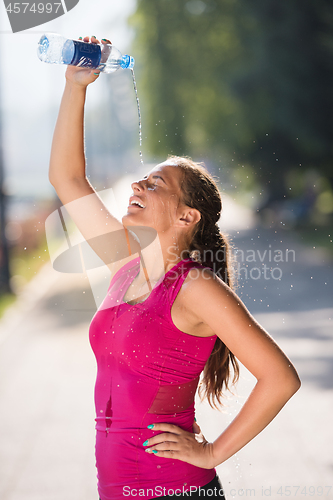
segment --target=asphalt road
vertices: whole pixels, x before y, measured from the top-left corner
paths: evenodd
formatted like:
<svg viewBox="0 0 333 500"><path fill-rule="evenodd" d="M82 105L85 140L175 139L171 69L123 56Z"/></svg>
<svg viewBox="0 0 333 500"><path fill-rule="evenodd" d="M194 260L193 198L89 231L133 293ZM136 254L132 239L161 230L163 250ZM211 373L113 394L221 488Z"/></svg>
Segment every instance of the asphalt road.
<svg viewBox="0 0 333 500"><path fill-rule="evenodd" d="M25 289L16 305L8 312L0 323L0 500L97 500L96 477L94 462L94 417L93 390L96 371L95 360L88 341L88 326L96 308L87 275L58 274L48 264ZM269 332L294 363L302 380L302 387L267 428L242 450L218 468L227 500L245 498L269 498L274 500L318 498L333 499L333 458L332 454L333 432L332 420L333 410L333 277L332 262L322 250L303 247L290 232L253 228L234 231L233 240L237 251L239 283L238 293L252 314ZM227 400L223 412L213 410L206 404L197 403L197 419L208 439L213 440L234 417L254 385L254 377L243 366L236 394Z"/></svg>

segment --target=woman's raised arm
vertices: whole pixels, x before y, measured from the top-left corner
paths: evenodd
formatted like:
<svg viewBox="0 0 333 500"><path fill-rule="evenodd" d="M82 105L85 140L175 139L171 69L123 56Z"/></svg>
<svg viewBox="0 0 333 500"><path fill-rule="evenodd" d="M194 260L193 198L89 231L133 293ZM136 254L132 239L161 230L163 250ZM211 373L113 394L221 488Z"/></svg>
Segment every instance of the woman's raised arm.
<svg viewBox="0 0 333 500"><path fill-rule="evenodd" d="M86 163L84 151L84 110L87 86L98 78L99 70L68 66L66 72L66 84L53 137L49 173L49 180L54 187L61 201L66 207L67 211L86 240L103 261L108 265L120 255L124 257L128 256L127 243L122 223L115 218L108 210L86 177ZM132 254L137 250L137 241L131 238ZM96 38L92 36L91 43L99 43ZM89 43L89 38L85 36L84 41ZM103 44L112 43L104 39ZM112 247L117 256L112 255ZM108 248L107 254L104 250Z"/></svg>
<svg viewBox="0 0 333 500"><path fill-rule="evenodd" d="M55 188L60 199L65 204L83 196L91 194L95 192L87 179L85 170L86 166L84 150L84 110L87 86L98 78L99 70L68 66L66 72L66 84L55 128L52 145L49 172L49 179L51 183ZM93 38L92 43L97 43L97 39ZM83 41L88 41L87 37Z"/></svg>

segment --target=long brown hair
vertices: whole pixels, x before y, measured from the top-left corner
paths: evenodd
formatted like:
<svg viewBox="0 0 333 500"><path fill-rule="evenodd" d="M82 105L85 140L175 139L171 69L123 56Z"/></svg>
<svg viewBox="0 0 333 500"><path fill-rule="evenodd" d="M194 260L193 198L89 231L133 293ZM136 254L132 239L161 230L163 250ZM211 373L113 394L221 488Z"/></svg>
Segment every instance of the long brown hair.
<svg viewBox="0 0 333 500"><path fill-rule="evenodd" d="M222 209L222 200L216 182L203 165L195 162L188 157L168 156L169 160L183 171L183 178L181 184L182 202L189 207L197 209L201 215L201 219L197 224L188 248L189 257L197 256L202 264L208 267L232 289L234 285L234 277L231 265L230 244L226 235L222 234L218 225ZM232 384L236 383L239 377L239 365L234 355L219 338L217 338L212 352L204 368L202 381L199 387L199 393L202 398L207 397L209 405L217 407L216 401L222 406L223 389L230 390L229 385L231 381L231 366L234 374Z"/></svg>

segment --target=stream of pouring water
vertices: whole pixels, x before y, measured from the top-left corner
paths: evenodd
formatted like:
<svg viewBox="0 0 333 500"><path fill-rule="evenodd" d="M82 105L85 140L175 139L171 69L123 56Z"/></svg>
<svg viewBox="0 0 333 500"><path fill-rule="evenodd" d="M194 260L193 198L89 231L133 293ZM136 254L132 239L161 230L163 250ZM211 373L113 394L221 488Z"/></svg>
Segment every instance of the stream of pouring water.
<svg viewBox="0 0 333 500"><path fill-rule="evenodd" d="M141 149L142 147L142 131L141 114L140 105L138 95L137 88L134 71L132 68L131 71L133 80L133 84L136 97L137 107L138 111L139 129L139 139L140 149L139 151L140 161L143 166L143 158Z"/></svg>

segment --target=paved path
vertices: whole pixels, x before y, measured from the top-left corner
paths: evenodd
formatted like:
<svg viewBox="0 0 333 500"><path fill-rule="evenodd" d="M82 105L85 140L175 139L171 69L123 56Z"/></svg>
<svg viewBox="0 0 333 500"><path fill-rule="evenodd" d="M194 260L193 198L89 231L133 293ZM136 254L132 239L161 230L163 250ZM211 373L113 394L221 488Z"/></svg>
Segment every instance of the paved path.
<svg viewBox="0 0 333 500"><path fill-rule="evenodd" d="M27 288L16 306L12 308L0 323L0 500L97 500L94 460L94 423L93 390L95 374L95 361L89 346L87 329L95 307L87 276L58 274L47 265ZM240 452L218 468L227 499L258 498L284 499L333 498L333 458L332 454L333 432L333 341L332 322L333 270L327 257L320 249L305 249L287 233L253 228L234 234L234 243L244 253L238 252L240 275L238 293L256 319L264 326L286 352L299 371L303 384L301 389L267 428ZM207 404L197 404L197 419L208 439L214 439L233 418L254 385L254 378L243 368L236 395L229 400L223 413L211 410ZM269 262L269 251L281 250L285 257L286 248L295 250L295 262L289 252L289 261ZM280 280L273 279L268 271L259 277L258 268L262 271L265 264L270 268L279 267L282 272ZM275 270L274 277L281 274Z"/></svg>

